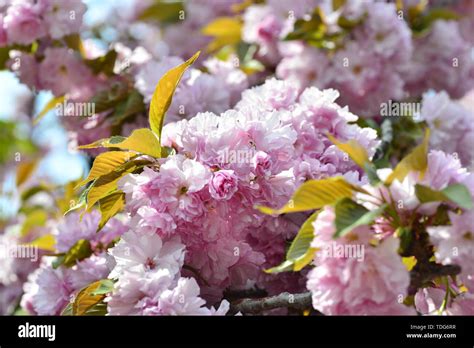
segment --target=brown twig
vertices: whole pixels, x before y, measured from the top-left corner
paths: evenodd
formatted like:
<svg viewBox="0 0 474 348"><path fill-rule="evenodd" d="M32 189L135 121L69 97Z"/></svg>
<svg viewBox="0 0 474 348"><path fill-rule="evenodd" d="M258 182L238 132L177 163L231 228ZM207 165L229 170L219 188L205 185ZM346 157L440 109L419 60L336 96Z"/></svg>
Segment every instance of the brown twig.
<svg viewBox="0 0 474 348"><path fill-rule="evenodd" d="M258 314L264 311L280 308L287 308L302 311L311 308L311 292L292 294L285 292L278 295L256 299L244 299L231 305L231 314L235 314L239 312L243 314Z"/></svg>

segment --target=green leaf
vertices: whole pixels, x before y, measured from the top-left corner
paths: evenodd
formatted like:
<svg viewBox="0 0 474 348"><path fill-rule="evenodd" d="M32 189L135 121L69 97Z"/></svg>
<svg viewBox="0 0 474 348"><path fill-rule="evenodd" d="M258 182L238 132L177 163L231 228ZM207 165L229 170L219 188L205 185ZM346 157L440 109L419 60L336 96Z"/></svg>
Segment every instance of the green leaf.
<svg viewBox="0 0 474 348"><path fill-rule="evenodd" d="M278 266L265 270L266 273L278 273L288 271L300 271L313 260L315 249L310 247L311 242L314 237L314 230L313 223L316 219L319 212L315 212L304 222L290 246L287 252L285 261Z"/></svg>
<svg viewBox="0 0 474 348"><path fill-rule="evenodd" d="M122 192L115 192L99 200L99 204L101 215L101 219L97 231L101 230L105 225L111 217L115 216L116 214L122 210L125 204L125 194Z"/></svg>
<svg viewBox="0 0 474 348"><path fill-rule="evenodd" d="M70 209L65 212L64 215L66 215L71 212L73 211L87 206L87 196L90 190L91 190L93 186L91 183L86 189L82 191L81 195L79 197L78 202L70 207Z"/></svg>
<svg viewBox="0 0 474 348"><path fill-rule="evenodd" d="M355 228L359 226L371 224L377 216L380 216L386 207L386 204L377 209L370 211L368 209L348 198L343 198L336 203L335 208L335 216L336 214L335 223L336 231L333 237L338 238L342 237L353 230Z"/></svg>
<svg viewBox="0 0 474 348"><path fill-rule="evenodd" d="M115 126L120 125L126 120L132 116L145 111L146 110L145 105L143 101L143 96L135 90L133 90L126 99L117 104L114 112L111 117L112 125Z"/></svg>
<svg viewBox="0 0 474 348"><path fill-rule="evenodd" d="M11 48L7 47L0 47L0 71L5 69L6 62L10 59L9 54Z"/></svg>
<svg viewBox="0 0 474 348"><path fill-rule="evenodd" d="M82 260L90 256L93 252L89 241L84 239L80 239L72 246L64 256L64 257L61 263L67 267L73 267L77 262Z"/></svg>
<svg viewBox="0 0 474 348"><path fill-rule="evenodd" d="M298 188L288 203L283 207L277 210L267 207L257 206L256 208L266 214L280 214L285 213L307 211L321 208L327 205L333 204L341 198L352 197L354 191L360 191L360 189L350 184L342 177L331 178L318 180L311 180L304 183Z"/></svg>
<svg viewBox="0 0 474 348"><path fill-rule="evenodd" d="M184 7L182 1L171 1L155 0L153 4L141 13L139 17L140 20L153 20L163 24L177 22L180 18L180 13L184 13Z"/></svg>
<svg viewBox="0 0 474 348"><path fill-rule="evenodd" d="M473 203L471 195L469 191L465 185L459 184L455 184L451 185L440 191L434 190L424 185L416 184L415 187L415 193L417 197L421 203L436 202L451 202L457 205L461 208L468 210L473 208Z"/></svg>
<svg viewBox="0 0 474 348"><path fill-rule="evenodd" d="M173 95L184 73L196 60L199 57L200 51L199 51L192 57L182 64L170 70L161 78L156 87L150 104L149 121L151 129L156 135L160 139L165 116L165 114L171 104Z"/></svg>
<svg viewBox="0 0 474 348"><path fill-rule="evenodd" d="M411 229L406 227L398 227L396 231L395 230L395 235L400 239L399 254L405 257L412 256L411 254L412 254L411 246L413 239L413 234Z"/></svg>
<svg viewBox="0 0 474 348"><path fill-rule="evenodd" d="M124 101L128 98L129 94L129 87L123 84L118 83L114 83L110 89L102 91L98 93L91 99L91 103L94 103L96 113L100 113L116 107L120 103Z"/></svg>
<svg viewBox="0 0 474 348"><path fill-rule="evenodd" d="M422 144L416 147L413 151L400 161L396 167L386 180L385 184L389 185L395 180L402 182L407 175L412 171L420 172L420 177L423 177L427 167L427 154L429 142L430 133L428 128L426 131Z"/></svg>
<svg viewBox="0 0 474 348"><path fill-rule="evenodd" d="M99 73L103 73L108 76L112 76L115 63L117 56L117 52L114 50L110 50L103 56L93 59L85 60L85 64L90 68L95 75L98 75Z"/></svg>
<svg viewBox="0 0 474 348"><path fill-rule="evenodd" d="M156 135L147 128L135 129L129 137L114 136L110 138L103 139L87 145L79 146L78 149L88 149L100 147L111 148L116 148L124 150L130 150L157 158L161 158L161 145Z"/></svg>
<svg viewBox="0 0 474 348"><path fill-rule="evenodd" d="M73 35L68 35L63 38L67 46L68 47L79 52L82 58L85 58L87 55L81 38L79 34L71 34Z"/></svg>

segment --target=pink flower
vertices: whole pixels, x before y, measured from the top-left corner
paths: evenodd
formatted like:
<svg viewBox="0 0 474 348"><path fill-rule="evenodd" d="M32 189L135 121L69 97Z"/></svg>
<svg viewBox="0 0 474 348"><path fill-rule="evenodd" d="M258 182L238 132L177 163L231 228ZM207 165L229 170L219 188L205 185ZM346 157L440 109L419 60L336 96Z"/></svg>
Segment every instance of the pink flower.
<svg viewBox="0 0 474 348"><path fill-rule="evenodd" d="M116 218L112 218L103 228L100 232L96 232L101 218L99 211L94 210L89 213L84 215L82 220L78 212L72 212L66 215L55 227L53 233L56 239L56 247L59 252L66 252L78 241L82 239L89 240L93 249L101 249L106 247L115 239L122 235L127 229L126 225L125 225Z"/></svg>
<svg viewBox="0 0 474 348"><path fill-rule="evenodd" d="M46 9L44 15L44 19L47 25L49 34L53 39L58 39L70 34L79 32L82 22L83 16L86 10L86 6L82 1L74 0L45 0L46 4Z"/></svg>
<svg viewBox="0 0 474 348"><path fill-rule="evenodd" d="M413 95L420 95L425 91L431 88L440 91L445 90L452 98L460 98L468 91L472 89L474 77L474 66L471 56L470 44L461 35L459 24L457 21L451 21L439 20L434 22L429 33L415 40L415 48L413 57L404 69L404 74L407 86L407 90Z"/></svg>
<svg viewBox="0 0 474 348"><path fill-rule="evenodd" d="M275 14L271 7L264 5L254 5L248 7L245 12L243 17L244 21L244 25L242 31L242 37L245 42L259 45L259 49L258 53L261 58L270 64L276 64L279 58L279 54L277 48L277 43L281 32L283 28L284 17L282 18Z"/></svg>
<svg viewBox="0 0 474 348"><path fill-rule="evenodd" d="M144 97L145 102L150 102L154 92L157 84L166 72L171 69L183 63L182 59L178 57L166 57L160 61L153 60L149 60L142 65L137 68L138 71L135 77L135 86L137 89ZM184 79L188 76L185 74Z"/></svg>
<svg viewBox="0 0 474 348"><path fill-rule="evenodd" d="M8 9L4 21L4 25L6 29L9 43L12 44L20 44L27 45L46 35L46 26L44 22L41 18L41 6L31 1L15 1Z"/></svg>
<svg viewBox="0 0 474 348"><path fill-rule="evenodd" d="M414 314L414 310L411 310L402 303L407 293L407 289L410 282L410 276L397 252L399 241L394 238L387 238L378 247L366 246L365 251L364 262L360 262L355 258L327 258L309 273L307 287L312 293L313 307L326 315L401 315Z"/></svg>
<svg viewBox="0 0 474 348"><path fill-rule="evenodd" d="M111 278L116 277L126 270L130 271L145 270L152 270L161 268L169 270L172 276L180 272L184 258L184 245L180 243L179 238L175 238L163 243L162 239L157 234L139 234L133 231L130 231L123 235L121 239L116 246L109 250L110 255L114 257L116 264L110 275Z"/></svg>
<svg viewBox="0 0 474 348"><path fill-rule="evenodd" d="M474 114L468 107L456 101L451 100L446 92L443 91L438 93L430 92L424 94L421 107L420 120L427 122L431 132L430 142L431 148L443 151L450 154L456 153L464 166L471 166L474 162L474 155L471 150L474 145Z"/></svg>
<svg viewBox="0 0 474 348"><path fill-rule="evenodd" d="M40 90L42 87L39 80L39 65L36 59L33 55L18 51L13 54L12 58L8 62L9 67L14 71L22 83L26 85L32 90Z"/></svg>
<svg viewBox="0 0 474 348"><path fill-rule="evenodd" d="M40 83L44 89L51 90L55 96L59 96L72 93L76 90L90 83L93 78L91 71L84 65L80 59L75 56L73 51L66 48L47 48L45 52L45 59L40 63L39 74Z"/></svg>
<svg viewBox="0 0 474 348"><path fill-rule="evenodd" d="M439 226L429 227L427 231L433 244L437 247L435 254L437 261L443 264L456 264L461 266L461 279L470 290L474 285L474 208L461 214L457 214L452 212L448 212L451 223L451 226Z"/></svg>
<svg viewBox="0 0 474 348"><path fill-rule="evenodd" d="M213 174L212 178L209 183L209 189L212 197L218 200L229 200L238 189L238 180L236 176L232 170L221 170Z"/></svg>

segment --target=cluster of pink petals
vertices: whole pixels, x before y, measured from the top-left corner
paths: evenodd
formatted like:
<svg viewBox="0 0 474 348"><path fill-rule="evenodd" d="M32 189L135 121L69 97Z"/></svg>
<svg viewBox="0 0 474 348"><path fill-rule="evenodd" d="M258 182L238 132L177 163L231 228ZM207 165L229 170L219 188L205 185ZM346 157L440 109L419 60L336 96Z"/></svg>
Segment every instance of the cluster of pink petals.
<svg viewBox="0 0 474 348"><path fill-rule="evenodd" d="M95 281L107 278L114 265L114 259L103 251L114 240L122 235L127 229L126 225L116 218L111 219L102 232L96 233L97 227L100 220L100 213L93 211L85 216L81 222L79 213L73 212L68 215L52 229L57 242L56 247L59 252L65 253L78 241L82 239L89 241L93 254L84 260L78 261L70 268L63 265L56 268L52 264L54 257L43 257L39 268L28 276L28 280L23 287L24 294L21 300L21 307L30 314L45 315L59 315L73 299L79 290Z"/></svg>
<svg viewBox="0 0 474 348"><path fill-rule="evenodd" d="M283 260L286 240L294 236L300 225L286 218L265 216L256 210L253 205L282 206L299 185L308 179L342 175L354 183L367 182L359 168L331 143L327 136L329 132L343 141L353 139L360 141L372 156L378 143L375 131L352 124L357 117L335 103L338 93L333 90L320 91L312 87L300 93L293 83L269 79L264 85L244 91L242 98L235 108L218 115L211 113L200 113L192 119L169 124L164 127L162 144L176 149L176 154L160 161L159 171L147 167L142 174L130 175L119 181L119 187L126 193L127 209L131 216L130 225L132 230L145 235L154 233L165 239L178 235L186 248L185 266L199 272L203 296L210 300L218 300L225 289L263 288L270 293L293 289L302 289L301 275L291 274L277 277L263 274L262 269L275 265Z"/></svg>
<svg viewBox="0 0 474 348"><path fill-rule="evenodd" d="M183 119L188 119L196 115L197 113L206 111L218 114L232 108L240 98L241 92L248 87L247 77L238 67L233 65L232 60L226 61L221 61L213 58L206 61L204 64L208 69L207 74L196 69L192 69L185 73L173 97L172 103L167 113L167 122L176 121ZM158 60L154 59L149 59L135 67L135 87L144 97L145 102L149 103L153 95L156 85L167 71L184 62L181 58L172 56L166 56Z"/></svg>
<svg viewBox="0 0 474 348"><path fill-rule="evenodd" d="M399 240L391 236L382 240L376 247L368 243L375 237L374 230L367 226L357 227L344 237L334 239L332 235L336 232L334 208L329 207L322 210L313 224L315 237L311 244L316 250L314 261L315 268L309 272L308 277L307 288L312 292L313 306L316 310L328 315L399 315L414 314L414 310L407 307L402 303L407 293L408 286L410 282L410 276L397 252L399 245ZM336 248L343 250L355 250L351 253L335 253ZM355 252L356 248L360 249L360 253Z"/></svg>
<svg viewBox="0 0 474 348"><path fill-rule="evenodd" d="M435 22L429 32L418 37L414 37L405 19L397 12L395 4L373 1L347 1L342 8L335 11L330 1L303 1L297 5L284 1L271 1L264 5L251 5L244 14L243 40L259 46L259 59L269 66L276 66L276 75L280 78L297 82L301 88L316 86L320 88L334 88L341 92L340 105L350 105L351 111L363 117L379 116L381 104L391 100L403 100L409 95L419 96L428 89L445 90L452 96L458 98L474 87L474 65L470 56L469 35L465 35L465 27L471 23L468 19L460 22L439 20ZM299 40L283 41L284 37L293 30L296 19L308 17L315 6L320 6L326 17L331 31L336 32L341 30L336 23L340 15L353 22L362 21L344 39L344 44L331 55L321 48L315 48ZM405 6L414 6L411 2Z"/></svg>
<svg viewBox="0 0 474 348"><path fill-rule="evenodd" d="M114 258L115 265L109 277L117 280L113 291L106 300L108 307L108 314L113 315L223 315L228 311L229 305L227 301L223 301L218 309L205 307L206 301L200 297L200 289L195 279L180 276L185 254L185 247L179 240L177 236L165 239L154 233L146 233L131 230L125 234L116 246L109 250L110 255Z"/></svg>
<svg viewBox="0 0 474 348"><path fill-rule="evenodd" d="M59 39L67 35L78 32L82 24L82 18L85 12L86 7L82 1L74 0L9 0L3 20L3 29L6 33L6 43L11 44L29 45L39 38L50 37L54 39ZM2 41L0 36L0 46Z"/></svg>
<svg viewBox="0 0 474 348"><path fill-rule="evenodd" d="M385 219L377 219L374 225L357 227L344 237L334 239L335 228L335 214L333 208L325 208L318 216L313 224L315 237L311 245L318 250L315 254L314 263L315 267L308 275L307 287L313 293L313 307L325 314L376 315L390 315L415 314L414 310L403 305L410 281L409 274L398 253L399 241L394 235L394 228ZM452 184L464 184L474 198L474 175L461 166L459 159L439 151L431 151L428 156L428 167L423 179L418 173L412 172L401 182L395 179L388 189L384 187L375 188L367 185L363 188L382 201L393 202L401 222L416 213L429 216L435 213L439 202L421 204L415 194L415 184L425 185L435 190L441 190ZM474 271L473 264L474 246L472 233L474 220L473 210L448 213L451 225L431 227L427 228L431 243L436 247L435 257L441 264L455 264L461 266L460 282L469 289L474 288ZM416 309L424 315L439 309L446 293L446 289L431 288L419 290L415 298ZM446 314L472 314L472 291L459 294L447 308ZM354 256L329 254L323 252L332 247L334 243L344 249L348 245L362 247L363 259ZM379 170L378 173L383 181L392 170ZM367 204L367 208L374 209L373 204ZM378 241L376 246L369 241ZM357 195L361 200L365 195Z"/></svg>
<svg viewBox="0 0 474 348"><path fill-rule="evenodd" d="M458 157L463 165L471 168L474 164L474 153L472 149L474 148L474 113L472 109L474 105L472 102L466 105L459 101L453 101L445 91L437 93L433 92L424 93L423 97L419 119L426 122L431 131L430 144L431 148L443 151Z"/></svg>

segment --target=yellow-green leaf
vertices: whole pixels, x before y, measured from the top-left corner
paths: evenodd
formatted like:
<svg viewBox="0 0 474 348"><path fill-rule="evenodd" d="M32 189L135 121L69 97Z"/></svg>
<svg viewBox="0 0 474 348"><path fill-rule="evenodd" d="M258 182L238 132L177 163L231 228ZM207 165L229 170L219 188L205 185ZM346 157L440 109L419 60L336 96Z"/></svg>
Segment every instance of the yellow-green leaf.
<svg viewBox="0 0 474 348"><path fill-rule="evenodd" d="M102 279L89 285L81 290L76 297L74 302L72 306L72 314L77 316L86 315L89 310L98 304L102 302L106 295L105 294L95 293L100 289L102 285Z"/></svg>
<svg viewBox="0 0 474 348"><path fill-rule="evenodd" d="M102 176L96 179L92 184L90 188L88 188L86 210L90 211L94 205L96 203L101 199L117 190L117 184L120 179L127 174L131 173L137 169L142 166L142 162L138 161L132 161L126 163L118 169L108 174ZM149 162L143 161L147 163Z"/></svg>
<svg viewBox="0 0 474 348"><path fill-rule="evenodd" d="M21 235L22 237L27 236L31 229L36 226L44 226L47 220L48 216L46 212L44 210L36 209L29 213L26 218L22 225L21 230Z"/></svg>
<svg viewBox="0 0 474 348"><path fill-rule="evenodd" d="M350 158L360 167L364 169L367 163L370 163L369 157L365 148L358 143L354 140L350 140L346 143L342 143L329 133L328 138L342 151L347 153Z"/></svg>
<svg viewBox="0 0 474 348"><path fill-rule="evenodd" d="M200 52L199 50L195 55L182 64L170 70L161 78L156 87L150 104L149 119L151 130L160 138L166 112L171 104L173 95L186 69L194 63L199 56Z"/></svg>
<svg viewBox="0 0 474 348"><path fill-rule="evenodd" d="M56 241L53 235L52 234L48 234L40 237L36 239L30 243L25 244L25 245L38 247L40 249L48 251L55 251L55 247Z"/></svg>
<svg viewBox="0 0 474 348"><path fill-rule="evenodd" d="M124 150L129 150L159 158L161 157L161 146L158 138L149 128L135 129L130 136L126 138L117 136L100 140L90 144L77 147L80 149L88 149L100 147L111 148L116 148Z"/></svg>
<svg viewBox="0 0 474 348"><path fill-rule="evenodd" d="M265 270L266 273L278 273L291 270L296 271L300 271L313 260L315 249L310 247L311 242L314 237L314 230L313 223L316 219L319 212L315 212L304 222L290 246L287 252L285 261L278 266Z"/></svg>
<svg viewBox="0 0 474 348"><path fill-rule="evenodd" d="M411 271L416 264L417 264L417 260L414 255L409 257L404 257L403 256L402 261L408 271Z"/></svg>
<svg viewBox="0 0 474 348"><path fill-rule="evenodd" d="M232 45L236 44L241 41L242 22L238 18L230 17L220 17L205 26L201 31L205 35L214 37L213 41L210 42L207 48L207 52L213 52L227 45Z"/></svg>
<svg viewBox="0 0 474 348"><path fill-rule="evenodd" d="M423 177L427 167L427 154L429 142L429 138L430 134L429 129L427 129L422 143L413 150L413 151L400 161L393 171L386 180L385 182L388 186L395 180L402 182L407 175L412 171L419 172L421 178Z"/></svg>
<svg viewBox="0 0 474 348"><path fill-rule="evenodd" d="M77 262L82 260L90 256L93 252L89 241L85 239L80 239L69 249L62 260L62 262L66 267L70 267L74 266Z"/></svg>
<svg viewBox="0 0 474 348"><path fill-rule="evenodd" d="M108 222L108 220L122 210L125 204L125 194L122 192L115 192L99 200L99 205L101 213L101 220L98 227L98 230L102 229L104 225Z"/></svg>
<svg viewBox="0 0 474 348"><path fill-rule="evenodd" d="M76 188L84 185L91 181L96 179L101 176L108 174L113 171L118 167L131 159L136 153L125 151L110 151L98 155L95 159L92 167L87 178L77 184Z"/></svg>
<svg viewBox="0 0 474 348"><path fill-rule="evenodd" d="M318 180L311 180L306 182L299 187L286 205L280 209L274 209L267 207L258 206L257 209L266 214L278 214L311 210L322 208L326 205L332 204L342 198L351 197L354 191L359 191L359 189L350 184L342 177L331 178Z"/></svg>
<svg viewBox="0 0 474 348"><path fill-rule="evenodd" d="M33 122L34 125L36 125L45 115L59 104L61 104L64 102L65 98L65 96L60 96L52 99L48 102L42 110L36 117Z"/></svg>
<svg viewBox="0 0 474 348"><path fill-rule="evenodd" d="M28 180L28 179L32 174L36 168L38 162L35 160L31 160L33 161L25 161L19 164L17 169L16 176L16 185L19 186L21 185Z"/></svg>

